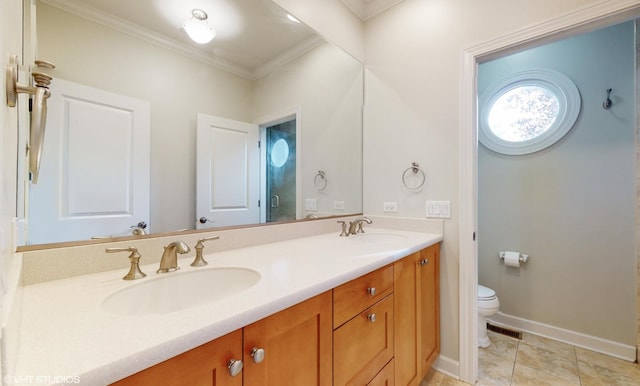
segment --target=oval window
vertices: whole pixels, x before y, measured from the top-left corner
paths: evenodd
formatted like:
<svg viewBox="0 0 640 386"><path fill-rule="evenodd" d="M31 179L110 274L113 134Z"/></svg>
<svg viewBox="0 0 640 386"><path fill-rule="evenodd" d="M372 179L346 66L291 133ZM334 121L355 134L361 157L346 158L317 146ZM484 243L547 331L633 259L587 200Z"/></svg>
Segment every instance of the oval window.
<svg viewBox="0 0 640 386"><path fill-rule="evenodd" d="M287 162L289 155L289 147L287 142L282 138L276 141L273 145L271 151L271 160L272 164L276 167L281 167Z"/></svg>
<svg viewBox="0 0 640 386"><path fill-rule="evenodd" d="M484 92L480 99L479 140L483 145L492 150L503 154L516 155L532 153L550 146L561 138L573 127L580 110L580 95L574 83L562 74L549 70L532 70L514 74L493 84Z"/></svg>

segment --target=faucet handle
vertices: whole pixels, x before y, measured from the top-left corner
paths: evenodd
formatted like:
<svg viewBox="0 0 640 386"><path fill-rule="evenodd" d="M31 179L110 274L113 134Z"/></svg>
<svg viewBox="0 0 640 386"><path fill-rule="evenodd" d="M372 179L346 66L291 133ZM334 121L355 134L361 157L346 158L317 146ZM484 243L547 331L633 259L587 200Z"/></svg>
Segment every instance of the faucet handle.
<svg viewBox="0 0 640 386"><path fill-rule="evenodd" d="M208 263L203 257L204 242L212 240L216 240L219 239L219 236L214 236L212 237L204 238L197 241L197 242L194 248L196 251L196 255L194 261L190 265L196 267L200 266L204 266L208 264Z"/></svg>
<svg viewBox="0 0 640 386"><path fill-rule="evenodd" d="M146 274L140 270L139 261L142 256L141 255L136 248L132 247L124 248L113 247L111 248L105 248L105 253L130 252L129 258L131 263L130 269L128 273L122 278L125 280L133 280L140 279L146 277Z"/></svg>
<svg viewBox="0 0 640 386"><path fill-rule="evenodd" d="M341 224L341 233L338 235L342 237L347 237L348 235L347 231L346 222L344 221L337 221L338 224Z"/></svg>

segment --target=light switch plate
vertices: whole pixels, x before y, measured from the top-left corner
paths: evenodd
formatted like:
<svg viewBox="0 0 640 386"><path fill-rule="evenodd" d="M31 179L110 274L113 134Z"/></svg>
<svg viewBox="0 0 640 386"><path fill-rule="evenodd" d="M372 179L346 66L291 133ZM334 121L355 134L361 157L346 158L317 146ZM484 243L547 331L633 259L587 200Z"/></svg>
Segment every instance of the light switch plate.
<svg viewBox="0 0 640 386"><path fill-rule="evenodd" d="M426 218L451 218L450 201L426 201Z"/></svg>
<svg viewBox="0 0 640 386"><path fill-rule="evenodd" d="M334 201L334 210L344 210L344 201Z"/></svg>

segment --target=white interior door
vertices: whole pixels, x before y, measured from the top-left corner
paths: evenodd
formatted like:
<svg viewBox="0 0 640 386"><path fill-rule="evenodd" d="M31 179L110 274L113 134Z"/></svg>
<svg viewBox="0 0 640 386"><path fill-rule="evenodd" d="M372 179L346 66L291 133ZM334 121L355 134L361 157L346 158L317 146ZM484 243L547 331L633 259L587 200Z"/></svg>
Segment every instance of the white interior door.
<svg viewBox="0 0 640 386"><path fill-rule="evenodd" d="M131 227L143 221L149 223L150 159L150 106L148 102L63 80L54 79L51 86L52 94L48 101L48 118L38 183L30 186L28 217L28 238L30 244L85 239L99 237L131 235Z"/></svg>
<svg viewBox="0 0 640 386"><path fill-rule="evenodd" d="M259 223L259 125L203 114L197 114L197 170L196 225L198 229L217 226L224 226ZM204 223L198 220L204 218L210 220Z"/></svg>

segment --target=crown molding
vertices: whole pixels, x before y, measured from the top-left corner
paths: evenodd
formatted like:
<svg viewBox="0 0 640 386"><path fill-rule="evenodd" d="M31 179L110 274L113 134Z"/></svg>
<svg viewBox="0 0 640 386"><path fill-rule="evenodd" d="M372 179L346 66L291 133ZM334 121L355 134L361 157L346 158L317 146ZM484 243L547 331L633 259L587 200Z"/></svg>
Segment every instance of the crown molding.
<svg viewBox="0 0 640 386"><path fill-rule="evenodd" d="M306 39L301 43L288 50L283 54L260 66L254 71L252 80L256 80L289 63L308 52L325 43L325 40L318 36L314 35L307 39Z"/></svg>
<svg viewBox="0 0 640 386"><path fill-rule="evenodd" d="M239 76L249 80L255 80L306 53L324 42L320 37L315 36L294 47L253 71L203 50L194 47L118 17L75 0L40 0L41 2L123 33L155 45L178 53L219 69Z"/></svg>
<svg viewBox="0 0 640 386"><path fill-rule="evenodd" d="M355 14L363 21L365 21L377 15L398 4L404 0L339 0L344 4Z"/></svg>

